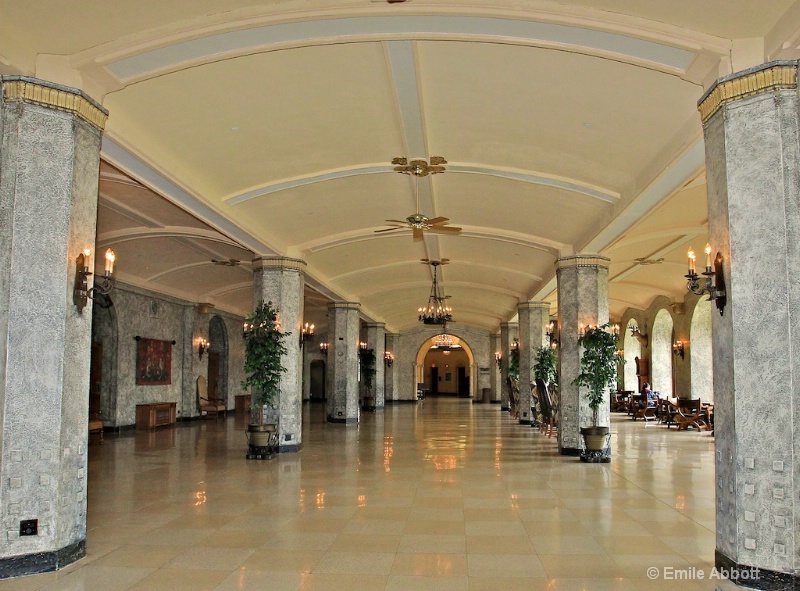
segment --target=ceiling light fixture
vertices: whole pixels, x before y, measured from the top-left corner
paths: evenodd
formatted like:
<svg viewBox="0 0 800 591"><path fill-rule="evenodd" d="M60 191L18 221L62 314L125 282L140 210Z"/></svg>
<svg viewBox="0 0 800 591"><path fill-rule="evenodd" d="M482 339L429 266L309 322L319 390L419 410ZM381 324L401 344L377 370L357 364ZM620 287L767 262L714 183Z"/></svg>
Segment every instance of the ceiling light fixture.
<svg viewBox="0 0 800 591"><path fill-rule="evenodd" d="M433 279L430 293L427 304L418 308L418 320L425 324L434 325L443 325L452 320L452 307L445 305L446 296L438 283L438 267L448 262L446 258L440 261L434 260L422 259L423 264L430 264L433 268Z"/></svg>

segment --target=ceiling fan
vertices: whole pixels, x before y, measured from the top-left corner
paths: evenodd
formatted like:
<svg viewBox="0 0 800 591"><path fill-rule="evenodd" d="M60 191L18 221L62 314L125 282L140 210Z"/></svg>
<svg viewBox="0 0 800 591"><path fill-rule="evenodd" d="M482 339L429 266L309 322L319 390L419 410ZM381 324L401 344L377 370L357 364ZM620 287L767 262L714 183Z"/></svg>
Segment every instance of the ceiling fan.
<svg viewBox="0 0 800 591"><path fill-rule="evenodd" d="M424 236L424 231L446 234L458 234L462 228L447 226L450 218L442 217L430 218L420 213L418 183L419 177L444 172L447 161L443 157L432 156L429 164L426 160L414 159L409 162L407 158L399 157L393 159L394 171L415 176L415 190L416 212L403 220L387 219L391 227L375 231L375 233L396 232L411 229L414 240L421 240Z"/></svg>

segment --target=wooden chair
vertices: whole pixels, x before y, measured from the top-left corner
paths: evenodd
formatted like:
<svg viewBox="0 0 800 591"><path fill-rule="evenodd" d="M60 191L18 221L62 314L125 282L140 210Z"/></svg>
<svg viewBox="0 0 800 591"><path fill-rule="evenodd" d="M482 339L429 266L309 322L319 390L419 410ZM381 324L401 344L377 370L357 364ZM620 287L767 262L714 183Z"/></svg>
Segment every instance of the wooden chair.
<svg viewBox="0 0 800 591"><path fill-rule="evenodd" d="M520 392L519 381L508 378L509 388L509 410L512 418L519 419Z"/></svg>
<svg viewBox="0 0 800 591"><path fill-rule="evenodd" d="M214 417L225 416L227 408L225 403L222 399L216 398L209 399L207 391L207 382L205 376L198 376L196 383L196 389L198 409L201 417L205 413L205 417L216 416Z"/></svg>
<svg viewBox="0 0 800 591"><path fill-rule="evenodd" d="M643 394L637 396L637 407L634 411L632 419L642 418L646 424L650 421L656 421L657 417L657 400L648 400L647 396Z"/></svg>
<svg viewBox="0 0 800 591"><path fill-rule="evenodd" d="M706 426L705 415L701 408L701 400L699 399L679 399L677 405L677 411L675 415L675 422L679 430L687 430L691 425L701 430Z"/></svg>
<svg viewBox="0 0 800 591"><path fill-rule="evenodd" d="M535 390L541 412L540 433L545 434L550 437L557 432L557 409L554 405L552 391L541 379L537 379L535 383Z"/></svg>
<svg viewBox="0 0 800 591"><path fill-rule="evenodd" d="M95 433L99 434L99 443L102 444L104 436L104 428L101 411L98 410L90 413L89 417L88 426L88 433L91 438L91 434Z"/></svg>

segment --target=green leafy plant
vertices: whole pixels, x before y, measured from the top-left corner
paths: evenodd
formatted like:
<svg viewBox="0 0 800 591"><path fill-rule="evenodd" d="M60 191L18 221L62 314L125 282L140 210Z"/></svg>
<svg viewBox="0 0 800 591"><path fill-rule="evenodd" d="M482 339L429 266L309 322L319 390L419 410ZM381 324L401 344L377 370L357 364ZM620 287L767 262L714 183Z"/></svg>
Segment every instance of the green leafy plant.
<svg viewBox="0 0 800 591"><path fill-rule="evenodd" d="M589 406L592 410L593 427L597 427L598 411L607 388L616 382L618 365L621 361L616 353L617 349L618 336L605 330L610 324L605 324L598 327L588 329L583 336L578 339L578 343L583 349L581 360L581 372L573 383L579 386L584 386L588 388L587 395Z"/></svg>
<svg viewBox="0 0 800 591"><path fill-rule="evenodd" d="M508 369L509 377L513 380L519 380L519 364L520 360L519 345L519 341L515 338L510 351Z"/></svg>
<svg viewBox="0 0 800 591"><path fill-rule="evenodd" d="M367 390L371 390L376 373L376 356L373 349L364 349L359 351L359 356L361 364L361 373L364 385Z"/></svg>
<svg viewBox="0 0 800 591"><path fill-rule="evenodd" d="M242 383L243 388L253 388L251 411L260 415L264 405L272 405L280 393L280 385L282 374L287 371L282 365L282 358L288 351L283 340L292 334L281 332L278 323L278 309L272 307L272 301L265 304L262 300L253 313L246 319L245 340L245 362L244 367L246 378Z"/></svg>
<svg viewBox="0 0 800 591"><path fill-rule="evenodd" d="M540 379L546 384L554 383L557 379L557 354L556 349L548 346L542 346L537 350L534 368L534 379Z"/></svg>

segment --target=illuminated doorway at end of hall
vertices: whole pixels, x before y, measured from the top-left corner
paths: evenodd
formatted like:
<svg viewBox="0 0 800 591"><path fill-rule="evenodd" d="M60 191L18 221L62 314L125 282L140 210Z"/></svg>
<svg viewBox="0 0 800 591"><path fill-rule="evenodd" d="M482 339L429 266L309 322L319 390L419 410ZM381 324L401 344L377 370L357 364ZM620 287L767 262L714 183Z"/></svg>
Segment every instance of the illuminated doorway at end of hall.
<svg viewBox="0 0 800 591"><path fill-rule="evenodd" d="M419 375L418 383L422 383L427 394L437 396L470 397L472 393L472 354L468 345L459 338L449 334L441 334L425 341L419 351L417 364Z"/></svg>

